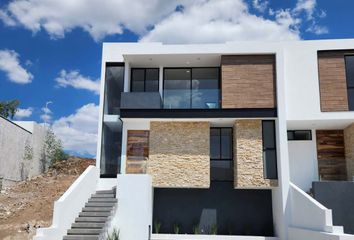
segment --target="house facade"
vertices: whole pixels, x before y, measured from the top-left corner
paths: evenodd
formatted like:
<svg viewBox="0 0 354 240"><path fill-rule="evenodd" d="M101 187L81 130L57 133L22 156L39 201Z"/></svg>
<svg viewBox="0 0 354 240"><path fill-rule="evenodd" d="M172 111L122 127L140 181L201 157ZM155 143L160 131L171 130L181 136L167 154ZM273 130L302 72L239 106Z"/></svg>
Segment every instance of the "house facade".
<svg viewBox="0 0 354 240"><path fill-rule="evenodd" d="M326 40L321 41L273 42L229 42L221 44L181 45L166 45L159 43L104 43L102 52L100 110L96 175L96 185L81 198L84 203L93 191L116 187L117 208L111 215L107 229L120 229L121 239L344 239L354 239L349 227L336 226L333 215L337 214L317 200L314 182L353 182L354 167L354 40Z"/></svg>

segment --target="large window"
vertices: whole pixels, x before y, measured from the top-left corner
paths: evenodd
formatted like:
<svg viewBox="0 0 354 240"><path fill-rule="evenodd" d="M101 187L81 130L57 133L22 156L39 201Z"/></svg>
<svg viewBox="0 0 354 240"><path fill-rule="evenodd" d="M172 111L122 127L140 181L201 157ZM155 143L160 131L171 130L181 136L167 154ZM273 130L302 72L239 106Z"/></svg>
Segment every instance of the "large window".
<svg viewBox="0 0 354 240"><path fill-rule="evenodd" d="M262 123L263 146L263 153L264 173L264 177L267 179L277 179L277 157L276 150L275 129L275 121L273 120L263 120Z"/></svg>
<svg viewBox="0 0 354 240"><path fill-rule="evenodd" d="M346 75L347 83L348 102L348 106L350 111L354 111L354 55L350 55L352 56L345 56Z"/></svg>
<svg viewBox="0 0 354 240"><path fill-rule="evenodd" d="M119 115L120 113L120 106L121 94L124 90L124 64L122 63L107 63L106 65L105 78L105 85L104 92L105 90L104 97L105 95L104 108L104 114L110 114Z"/></svg>
<svg viewBox="0 0 354 240"><path fill-rule="evenodd" d="M102 129L102 141L101 150L100 171L101 177L116 177L117 173L120 173L121 155L122 133L122 125L119 121L115 127L114 127L103 124ZM120 115L120 106L121 94L124 90L124 63L107 63L106 66L105 76L104 101L104 114L111 115Z"/></svg>
<svg viewBox="0 0 354 240"><path fill-rule="evenodd" d="M211 180L216 181L233 181L233 143L232 139L233 133L232 135L233 129L231 128L210 128L210 149L211 171Z"/></svg>
<svg viewBox="0 0 354 240"><path fill-rule="evenodd" d="M131 92L158 92L159 90L159 69L157 68L132 68L131 71Z"/></svg>
<svg viewBox="0 0 354 240"><path fill-rule="evenodd" d="M189 109L191 108L198 109L219 108L219 98L220 92L219 75L219 68L166 68L164 71L164 108L171 109Z"/></svg>

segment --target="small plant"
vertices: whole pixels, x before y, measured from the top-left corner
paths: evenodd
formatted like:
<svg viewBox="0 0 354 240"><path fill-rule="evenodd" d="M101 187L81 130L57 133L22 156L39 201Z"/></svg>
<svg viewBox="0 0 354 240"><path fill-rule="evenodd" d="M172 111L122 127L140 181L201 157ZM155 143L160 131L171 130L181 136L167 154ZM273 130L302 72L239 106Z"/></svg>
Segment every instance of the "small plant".
<svg viewBox="0 0 354 240"><path fill-rule="evenodd" d="M107 237L106 240L119 240L120 238L120 231L114 228L112 232L111 233L107 233Z"/></svg>
<svg viewBox="0 0 354 240"><path fill-rule="evenodd" d="M193 234L200 234L199 226L198 225L194 225L193 228Z"/></svg>
<svg viewBox="0 0 354 240"><path fill-rule="evenodd" d="M211 227L211 235L217 235L217 225L215 224L214 223Z"/></svg>
<svg viewBox="0 0 354 240"><path fill-rule="evenodd" d="M155 233L158 233L156 234L160 233L161 225L162 225L161 222L155 221L154 224Z"/></svg>
<svg viewBox="0 0 354 240"><path fill-rule="evenodd" d="M180 232L180 228L179 224L175 223L177 224L174 224L174 232L175 234L179 234Z"/></svg>

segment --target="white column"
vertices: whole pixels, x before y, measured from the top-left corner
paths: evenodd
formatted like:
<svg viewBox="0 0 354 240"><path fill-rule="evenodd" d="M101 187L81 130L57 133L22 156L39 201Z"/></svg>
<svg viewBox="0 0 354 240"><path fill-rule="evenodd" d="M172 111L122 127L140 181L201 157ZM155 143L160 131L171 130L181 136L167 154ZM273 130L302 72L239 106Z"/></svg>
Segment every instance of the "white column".
<svg viewBox="0 0 354 240"><path fill-rule="evenodd" d="M285 58L283 49L279 49L276 54L276 67L277 105L278 117L276 123L277 152L278 160L277 164L278 168L278 187L272 190L273 208L273 216L275 227L275 232L278 237L283 240L288 239L288 229L290 220L289 187L290 182L289 159L288 154L287 133L286 110L286 98L285 93L286 89L285 84Z"/></svg>
<svg viewBox="0 0 354 240"><path fill-rule="evenodd" d="M130 66L129 62L125 62L124 73L124 92L129 92L130 90Z"/></svg>

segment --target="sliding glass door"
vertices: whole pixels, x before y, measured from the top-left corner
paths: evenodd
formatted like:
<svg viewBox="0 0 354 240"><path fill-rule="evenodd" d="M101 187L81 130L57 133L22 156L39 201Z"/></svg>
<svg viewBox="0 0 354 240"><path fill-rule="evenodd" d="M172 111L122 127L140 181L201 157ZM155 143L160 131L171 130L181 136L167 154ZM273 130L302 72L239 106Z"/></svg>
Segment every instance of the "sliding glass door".
<svg viewBox="0 0 354 240"><path fill-rule="evenodd" d="M202 109L219 108L220 106L219 102L220 96L219 68L164 68L164 108L169 109Z"/></svg>

